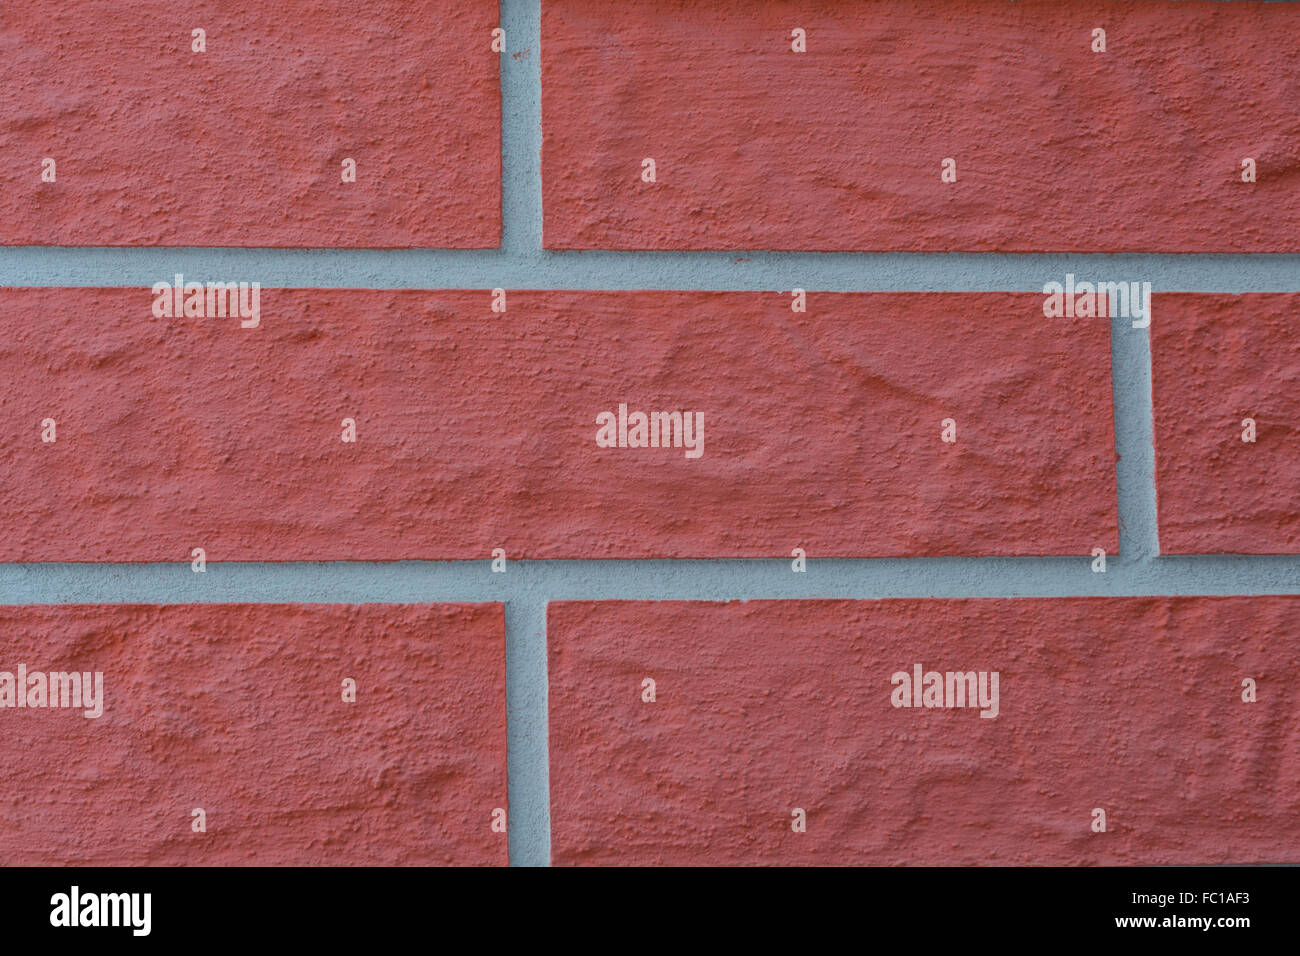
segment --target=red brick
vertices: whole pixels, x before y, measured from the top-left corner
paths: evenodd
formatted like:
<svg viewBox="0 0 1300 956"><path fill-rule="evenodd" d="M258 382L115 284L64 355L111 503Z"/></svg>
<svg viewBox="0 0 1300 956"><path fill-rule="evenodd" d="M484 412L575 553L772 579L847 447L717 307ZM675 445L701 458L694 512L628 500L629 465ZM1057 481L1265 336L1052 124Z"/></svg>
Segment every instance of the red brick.
<svg viewBox="0 0 1300 956"><path fill-rule="evenodd" d="M1108 322L1043 319L1041 294L809 294L807 313L793 313L789 294L678 292L508 292L506 315L492 314L489 291L262 290L260 328L244 330L237 319L153 319L148 288L0 290L0 458L3 561L186 561L201 546L210 560L485 559L499 546L512 558L785 557L800 546L812 557L956 554L1087 554L1096 546L1113 553L1117 543ZM691 460L681 448L597 448L596 415L625 402L634 410L697 411L705 416L704 454ZM48 417L59 423L55 444L42 443L39 424ZM340 441L345 417L357 421L358 442ZM939 440L946 418L958 422L956 444Z"/></svg>
<svg viewBox="0 0 1300 956"><path fill-rule="evenodd" d="M490 50L498 4L484 0L243 0L216 4L202 0L77 0L7 5L0 42L0 110L7 122L0 144L0 244L201 246L496 247L500 236L500 128L499 57ZM191 31L205 29L207 52L191 52ZM356 183L341 182L343 159L357 161ZM56 160L57 182L41 182L45 157Z"/></svg>
<svg viewBox="0 0 1300 956"><path fill-rule="evenodd" d="M1262 554L1300 552L1300 441L1300 347L1295 336L1295 317L1300 310L1300 294L1254 294L1238 295L1168 294L1159 296L1151 329L1160 550L1167 553L1225 552ZM1247 417L1254 421L1255 442L1244 441Z"/></svg>
<svg viewBox="0 0 1300 956"><path fill-rule="evenodd" d="M493 810L507 808L503 606L499 605L196 605L0 606L0 629L5 634L0 671L98 671L103 673L103 716L88 720L79 709L0 709L6 755L0 810L0 858L11 865L328 865L505 864L507 835L491 830ZM356 680L356 703L343 703L342 679ZM192 832L195 807L206 811L206 833Z"/></svg>
<svg viewBox="0 0 1300 956"><path fill-rule="evenodd" d="M629 602L551 603L548 613L552 859L561 864L1184 864L1294 862L1300 857L1300 698L1296 684L1300 596L845 601L767 601L728 604ZM988 720L971 708L895 708L891 675L920 663L927 670L999 672L998 715ZM1092 833L1093 808L1105 809L1107 833ZM792 832L792 809L806 810L807 832ZM1244 678L1256 680L1258 702L1242 702ZM641 700L646 677L655 680L655 703Z"/></svg>
<svg viewBox="0 0 1300 956"><path fill-rule="evenodd" d="M1256 252L1300 252L1300 114L1299 8L1290 3L1098 2L955 0L941 3L883 0L874 3L653 0L633 5L549 0L542 7L545 244L551 248ZM807 30L807 53L791 53L791 30ZM1241 161L1256 159L1258 182L1241 183ZM957 183L940 182L943 159L957 160ZM641 162L656 159L657 183L642 183ZM1093 28L1106 30L1107 52L1092 53Z"/></svg>

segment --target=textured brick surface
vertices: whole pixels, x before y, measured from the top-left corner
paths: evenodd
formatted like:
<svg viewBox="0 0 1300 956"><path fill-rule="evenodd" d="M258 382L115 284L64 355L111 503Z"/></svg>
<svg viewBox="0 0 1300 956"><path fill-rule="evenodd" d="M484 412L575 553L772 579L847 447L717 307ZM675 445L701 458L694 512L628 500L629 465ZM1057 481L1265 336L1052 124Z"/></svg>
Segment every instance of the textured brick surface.
<svg viewBox="0 0 1300 956"><path fill-rule="evenodd" d="M1010 864L1179 864L1300 862L1300 702L1294 678L1300 661L1300 597L1284 597L752 602L727 604L620 602L550 604L548 613L550 742L553 854L556 863L721 864L737 863ZM999 714L991 720L968 708L895 708L891 676L918 663L927 670L999 672ZM1258 702L1242 702L1242 679L1256 680ZM807 811L807 832L791 831L793 808ZM1107 833L1092 832L1093 808L1106 810ZM655 680L655 703L642 702L643 679Z"/></svg>
<svg viewBox="0 0 1300 956"><path fill-rule="evenodd" d="M1300 118L1293 106L1300 98L1300 7L1293 3L974 1L928 3L894 0L873 3L658 0L634 5L548 0L542 6L545 242L553 248L1098 251L1300 251ZM793 28L807 30L807 53L791 52ZM940 182L943 159L956 159L957 182ZM1241 182L1241 162L1256 160L1257 182ZM642 182L642 160L655 158L657 182ZM1107 32L1107 52L1091 52L1095 27Z"/></svg>
<svg viewBox="0 0 1300 956"><path fill-rule="evenodd" d="M490 48L499 6L490 0L244 0L216 3L199 0L78 0L56 3L5 4L0 26L0 244L411 247L496 247L500 236L500 125L499 58ZM194 28L206 30L206 53L191 52ZM342 183L342 161L356 160L356 182ZM55 159L56 182L42 182L42 160Z"/></svg>
<svg viewBox="0 0 1300 956"><path fill-rule="evenodd" d="M0 443L0 560L188 561L193 547L204 547L209 560L484 558L500 546L513 558L783 556L802 546L811 557L952 554L1084 554L1117 546L1108 323L1101 320L1044 320L1040 294L810 294L807 313L792 313L789 294L666 292L509 292L506 315L493 315L489 291L262 290L260 328L242 329L237 319L153 319L149 289L46 289L0 290L0 418L5 424ZM705 424L703 454L692 460L682 448L597 448L597 414L629 410L700 412ZM357 422L357 443L341 442L344 418ZM57 422L57 442L41 442L41 421ZM956 421L956 444L941 442L942 422Z"/></svg>
<svg viewBox="0 0 1300 956"><path fill-rule="evenodd" d="M0 709L5 755L0 810L0 860L12 865L232 865L505 864L506 834L491 831L493 809L507 807L503 618L502 605L230 605L0 606L0 671L102 671L105 705L99 719L69 709ZM356 703L342 702L342 679L357 681ZM205 809L207 832L192 831L192 810Z"/></svg>
<svg viewBox="0 0 1300 956"><path fill-rule="evenodd" d="M1163 552L1300 553L1300 344L1295 336L1300 294L1211 295L1168 294L1157 297L1157 320L1152 323L1152 359L1160 546ZM1255 442L1242 441L1247 417L1254 420Z"/></svg>

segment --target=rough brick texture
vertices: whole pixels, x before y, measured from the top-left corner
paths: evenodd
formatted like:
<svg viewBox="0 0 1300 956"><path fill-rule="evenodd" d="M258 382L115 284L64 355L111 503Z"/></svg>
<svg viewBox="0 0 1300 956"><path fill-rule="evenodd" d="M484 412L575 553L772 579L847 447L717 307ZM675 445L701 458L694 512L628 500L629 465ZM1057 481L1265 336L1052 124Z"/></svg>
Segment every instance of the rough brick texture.
<svg viewBox="0 0 1300 956"><path fill-rule="evenodd" d="M950 0L936 4L897 0L867 3L658 0L619 5L577 0L546 0L542 7L545 244L552 248L1257 252L1300 251L1300 113L1299 5L1285 3ZM941 182L941 163L956 160L957 182ZM792 52L794 28L805 29L807 53ZM642 182L644 158L656 160L656 183ZM1256 182L1241 181L1244 158L1256 161ZM1106 30L1106 53L1092 52L1095 28Z"/></svg>
<svg viewBox="0 0 1300 956"><path fill-rule="evenodd" d="M752 602L731 604L616 602L550 604L548 615L552 844L555 863L716 864L1193 864L1293 862L1300 857L1300 702L1294 677L1300 664L1300 596ZM894 708L892 676L920 665L934 671L998 671L999 716L984 719L976 708ZM806 810L807 832L792 831L794 808ZM1242 702L1245 678L1256 681L1257 702ZM1106 832L1092 832L1094 808L1106 811ZM655 680L655 703L642 701L644 678Z"/></svg>
<svg viewBox="0 0 1300 956"><path fill-rule="evenodd" d="M0 29L0 240L3 244L414 247L496 247L500 236L500 130L499 55L491 51L491 31L498 21L497 3L486 0L249 0L215 3L198 0L74 0L70 2L5 4ZM195 28L206 30L206 53L192 52ZM343 160L356 160L356 182L343 182ZM55 160L55 182L41 180L45 158Z"/></svg>
<svg viewBox="0 0 1300 956"><path fill-rule="evenodd" d="M4 788L0 800L0 860L11 865L312 865L505 864L508 856L506 834L491 831L493 810L507 808L503 617L502 605L214 605L0 606L0 671L102 671L104 714L91 720L71 708L0 708L5 745ZM343 703L342 679L357 681L356 703ZM206 833L193 832L195 807L206 812Z"/></svg>
<svg viewBox="0 0 1300 956"><path fill-rule="evenodd" d="M1203 295L1167 294L1157 297L1158 318L1152 322L1152 357L1160 547L1166 553L1224 552L1266 554L1300 552L1300 343L1296 336L1296 317L1300 312L1300 294Z"/></svg>
<svg viewBox="0 0 1300 956"><path fill-rule="evenodd" d="M204 547L209 561L486 558L499 546L514 558L784 557L800 546L811 556L1081 554L1117 548L1108 322L1044 319L1037 294L809 294L806 313L793 313L789 294L674 292L508 292L506 314L492 314L489 291L262 290L260 328L244 329L232 318L153 319L148 288L0 290L0 376L2 508L6 516L0 561L189 561L192 547ZM632 410L700 412L705 426L702 455L690 459L685 448L598 448L597 415ZM343 443L343 419L356 421L357 442ZM56 421L56 442L42 442L41 422ZM956 422L955 444L941 441L945 418Z"/></svg>

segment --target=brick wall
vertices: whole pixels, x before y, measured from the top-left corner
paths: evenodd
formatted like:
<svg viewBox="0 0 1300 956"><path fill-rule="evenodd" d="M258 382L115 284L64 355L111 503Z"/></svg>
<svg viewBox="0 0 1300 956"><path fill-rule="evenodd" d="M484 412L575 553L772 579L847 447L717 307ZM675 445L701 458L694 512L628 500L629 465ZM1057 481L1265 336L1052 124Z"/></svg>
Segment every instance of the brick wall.
<svg viewBox="0 0 1300 956"><path fill-rule="evenodd" d="M1250 2L805 2L528 0L337 3L78 2L5 9L0 31L0 447L0 718L17 755L0 808L0 852L13 862L166 864L1299 863L1300 348L1294 333L1300 288L1299 4Z"/></svg>

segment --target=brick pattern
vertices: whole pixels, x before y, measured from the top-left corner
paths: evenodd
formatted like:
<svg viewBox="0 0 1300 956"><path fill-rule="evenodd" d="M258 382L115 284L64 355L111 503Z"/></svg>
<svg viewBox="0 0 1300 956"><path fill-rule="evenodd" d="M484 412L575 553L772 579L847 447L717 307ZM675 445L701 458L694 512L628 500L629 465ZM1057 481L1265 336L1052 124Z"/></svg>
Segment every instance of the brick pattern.
<svg viewBox="0 0 1300 956"><path fill-rule="evenodd" d="M1299 596L1259 597L827 601L551 603L548 613L553 860L561 864L921 864L925 865L1178 864L1290 862L1300 841L1300 734L1295 723ZM917 664L929 673L967 673L998 673L997 708L929 706L894 706L896 672L912 675ZM1256 702L1242 700L1246 678L1255 681ZM1093 830L1096 809L1105 811L1105 832ZM805 811L806 829L797 833L795 810Z"/></svg>
<svg viewBox="0 0 1300 956"><path fill-rule="evenodd" d="M0 717L6 728L5 796L0 802L0 855L8 865L356 865L505 864L506 835L492 830L494 809L506 812L504 611L501 605L322 605L200 604L196 605L1 606ZM38 701L36 673L102 673L102 716L89 718L78 708L14 707L5 698L7 673L16 682L20 664L27 670L29 701ZM344 702L343 679L355 680L355 702ZM205 832L197 832L196 808L204 811Z"/></svg>
<svg viewBox="0 0 1300 956"><path fill-rule="evenodd" d="M161 287L0 287L0 562L165 562L211 601L203 586L227 562L477 560L501 600L547 600L499 560L773 558L819 593L805 562L830 558L1020 557L1021 562L923 562L950 593L1026 590L1013 572L1033 559L1064 556L1093 589L1136 590L1120 575L1093 574L1119 551L1112 337L1150 335L1160 550L1168 554L1300 555L1296 293L1158 293L1140 318L1076 309L1055 313L1045 292L843 292L798 289L797 256L782 290L656 289L655 257L629 257L629 292L598 288L425 290L259 288L248 274L156 277ZM1151 0L542 0L539 37L503 39L497 0L69 0L0 10L0 246L330 248L354 269L369 249L497 250L502 242L502 122L528 122L531 101L502 110L502 71L539 63L542 247L555 250L1300 253L1300 4ZM547 675L539 657L512 659L511 745L520 748L530 852L547 798L556 864L1292 864L1300 858L1299 596L558 602L547 607ZM9 604L0 594L0 861L11 864L266 865L509 863L504 604ZM511 249L415 259L474 263L469 272L565 279L584 273L577 258ZM102 675L101 715L63 674ZM978 707L926 678L970 673ZM512 236L532 231L526 195L513 202ZM749 565L709 567L714 581L745 581ZM549 747L550 794L535 793L541 748ZM1160 275L1077 276L1139 284Z"/></svg>
<svg viewBox="0 0 1300 956"><path fill-rule="evenodd" d="M0 143L0 245L495 248L500 238L500 127L499 56L490 50L498 4L481 0L252 0L215 4L198 0L76 0L7 5L0 28L0 112L8 121ZM345 181L345 159L355 161L355 181ZM46 181L46 159L53 160L53 181ZM201 29L204 52L194 50Z"/></svg>
<svg viewBox="0 0 1300 956"><path fill-rule="evenodd" d="M542 6L545 246L561 249L770 249L858 251L1300 252L1300 204L1292 182L1300 162L1300 122L1291 106L1300 96L1300 64L1291 53L1300 39L1300 10L1293 4L1189 2L1087 2L976 0L936 3L895 0L849 4L828 0L775 0L757 9L745 0L652 0L629 8L578 0L547 0ZM1095 28L1105 30L1106 52L1093 52ZM1243 182L1243 159L1254 160L1254 182ZM654 159L654 182L643 176L644 160ZM944 180L944 160L952 160L956 179Z"/></svg>
<svg viewBox="0 0 1300 956"><path fill-rule="evenodd" d="M1300 552L1300 347L1294 332L1300 297L1294 294L1209 295L1169 294L1158 297L1161 321L1151 323L1157 483L1161 551L1171 554L1206 553L1294 554Z"/></svg>
<svg viewBox="0 0 1300 956"><path fill-rule="evenodd" d="M201 546L211 561L485 559L497 548L522 558L783 557L798 547L815 556L1088 554L1117 547L1108 327L1104 321L1044 320L1039 294L810 294L798 313L791 294L672 292L508 292L505 314L493 313L489 291L262 290L258 328L231 318L152 318L149 289L0 289L0 321L15 330L0 346L0 369L9 385L0 399L0 464L10 478L0 495L11 524L0 545L3 560L181 561ZM635 415L668 412L682 421L649 420L664 447L638 447ZM45 421L55 421L54 442L43 441ZM345 442L346 419L355 423L356 442Z"/></svg>

